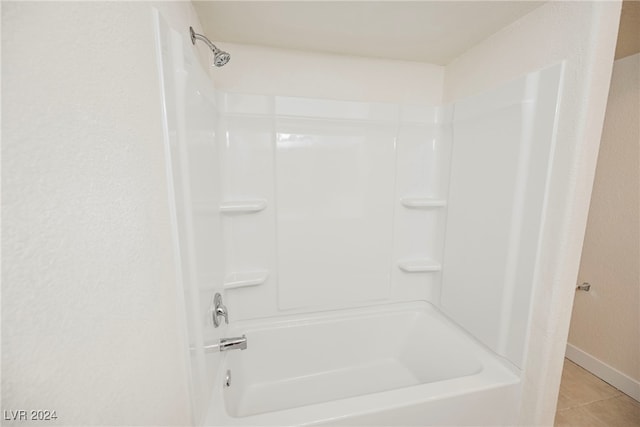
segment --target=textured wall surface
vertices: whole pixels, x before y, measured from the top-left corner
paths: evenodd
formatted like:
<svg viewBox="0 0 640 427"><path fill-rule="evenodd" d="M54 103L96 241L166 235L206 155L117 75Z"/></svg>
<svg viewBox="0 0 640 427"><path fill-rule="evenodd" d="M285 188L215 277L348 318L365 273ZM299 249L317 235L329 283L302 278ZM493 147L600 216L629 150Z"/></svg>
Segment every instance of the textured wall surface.
<svg viewBox="0 0 640 427"><path fill-rule="evenodd" d="M443 66L417 62L378 59L341 55L325 54L230 43L218 43L221 48L232 53L232 60L223 68L211 70L211 76L217 88L230 92L333 99L354 101L373 102L436 104L441 102L444 73Z"/></svg>
<svg viewBox="0 0 640 427"><path fill-rule="evenodd" d="M640 121L640 53L615 61L605 120L582 255L578 283L589 282L593 285L589 293L581 292L576 293L571 322L569 343L636 380L640 381L640 249L640 199Z"/></svg>
<svg viewBox="0 0 640 427"><path fill-rule="evenodd" d="M525 362L521 419L522 424L552 424L554 416L582 243L608 91L620 11L620 2L549 2L487 39L458 58L446 67L444 98L449 101L474 94L533 70L565 61L564 79L561 84L555 152L549 177L550 186L545 206L538 267L536 273L529 337L529 351Z"/></svg>
<svg viewBox="0 0 640 427"><path fill-rule="evenodd" d="M190 420L183 329L178 317L162 139L161 111L150 3L6 2L2 6L2 229L2 410L37 409L57 410L58 425L187 424ZM169 6L183 11L176 19L186 19L188 6Z"/></svg>

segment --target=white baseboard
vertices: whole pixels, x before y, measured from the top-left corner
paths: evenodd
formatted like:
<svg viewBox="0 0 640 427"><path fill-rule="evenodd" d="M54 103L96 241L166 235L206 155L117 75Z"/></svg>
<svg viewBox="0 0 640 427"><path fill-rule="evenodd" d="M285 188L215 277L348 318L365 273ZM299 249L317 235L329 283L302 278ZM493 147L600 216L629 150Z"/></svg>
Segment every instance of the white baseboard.
<svg viewBox="0 0 640 427"><path fill-rule="evenodd" d="M565 356L570 360L577 364L636 400L640 402L640 381L636 380L621 372L571 344L567 343L566 352Z"/></svg>

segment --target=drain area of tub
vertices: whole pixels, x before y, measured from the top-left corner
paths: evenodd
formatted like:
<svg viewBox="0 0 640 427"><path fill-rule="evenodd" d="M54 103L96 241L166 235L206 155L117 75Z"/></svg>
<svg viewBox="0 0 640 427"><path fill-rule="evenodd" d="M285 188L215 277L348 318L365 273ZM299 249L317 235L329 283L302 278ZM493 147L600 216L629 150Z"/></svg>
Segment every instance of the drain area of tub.
<svg viewBox="0 0 640 427"><path fill-rule="evenodd" d="M349 367L266 383L249 385L241 394L235 408L236 412L230 415L237 417L243 417L341 399L421 384L414 374L396 359L389 358Z"/></svg>

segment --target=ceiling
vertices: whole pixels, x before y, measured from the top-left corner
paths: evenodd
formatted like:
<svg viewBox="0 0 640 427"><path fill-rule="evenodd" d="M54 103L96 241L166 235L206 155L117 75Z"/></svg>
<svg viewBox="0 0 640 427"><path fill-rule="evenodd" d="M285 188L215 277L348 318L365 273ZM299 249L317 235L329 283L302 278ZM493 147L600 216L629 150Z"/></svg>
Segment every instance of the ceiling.
<svg viewBox="0 0 640 427"><path fill-rule="evenodd" d="M206 35L212 40L328 53L425 62L444 65L482 40L541 5L542 1L320 1L193 1Z"/></svg>

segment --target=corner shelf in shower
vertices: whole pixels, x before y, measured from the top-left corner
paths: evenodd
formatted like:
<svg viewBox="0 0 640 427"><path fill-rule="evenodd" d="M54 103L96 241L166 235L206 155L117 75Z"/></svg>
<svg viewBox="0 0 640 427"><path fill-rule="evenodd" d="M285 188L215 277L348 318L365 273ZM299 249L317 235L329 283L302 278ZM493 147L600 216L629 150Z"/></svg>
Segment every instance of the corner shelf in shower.
<svg viewBox="0 0 640 427"><path fill-rule="evenodd" d="M241 213L254 213L259 212L263 210L267 207L267 201L262 199L257 199L253 200L237 200L224 202L220 204L219 208L220 212L228 214Z"/></svg>
<svg viewBox="0 0 640 427"><path fill-rule="evenodd" d="M419 197L404 197L399 200L402 205L408 208L416 209L425 208L431 208L446 207L447 201L443 199L439 199Z"/></svg>
<svg viewBox="0 0 640 427"><path fill-rule="evenodd" d="M415 273L436 272L441 270L441 264L431 259L425 258L419 258L417 259L413 259L403 260L398 262L398 268L404 272L409 273Z"/></svg>
<svg viewBox="0 0 640 427"><path fill-rule="evenodd" d="M257 286L263 284L267 279L269 275L268 271L253 271L251 272L235 272L230 274L226 276L223 285L224 289L233 289L237 288Z"/></svg>

